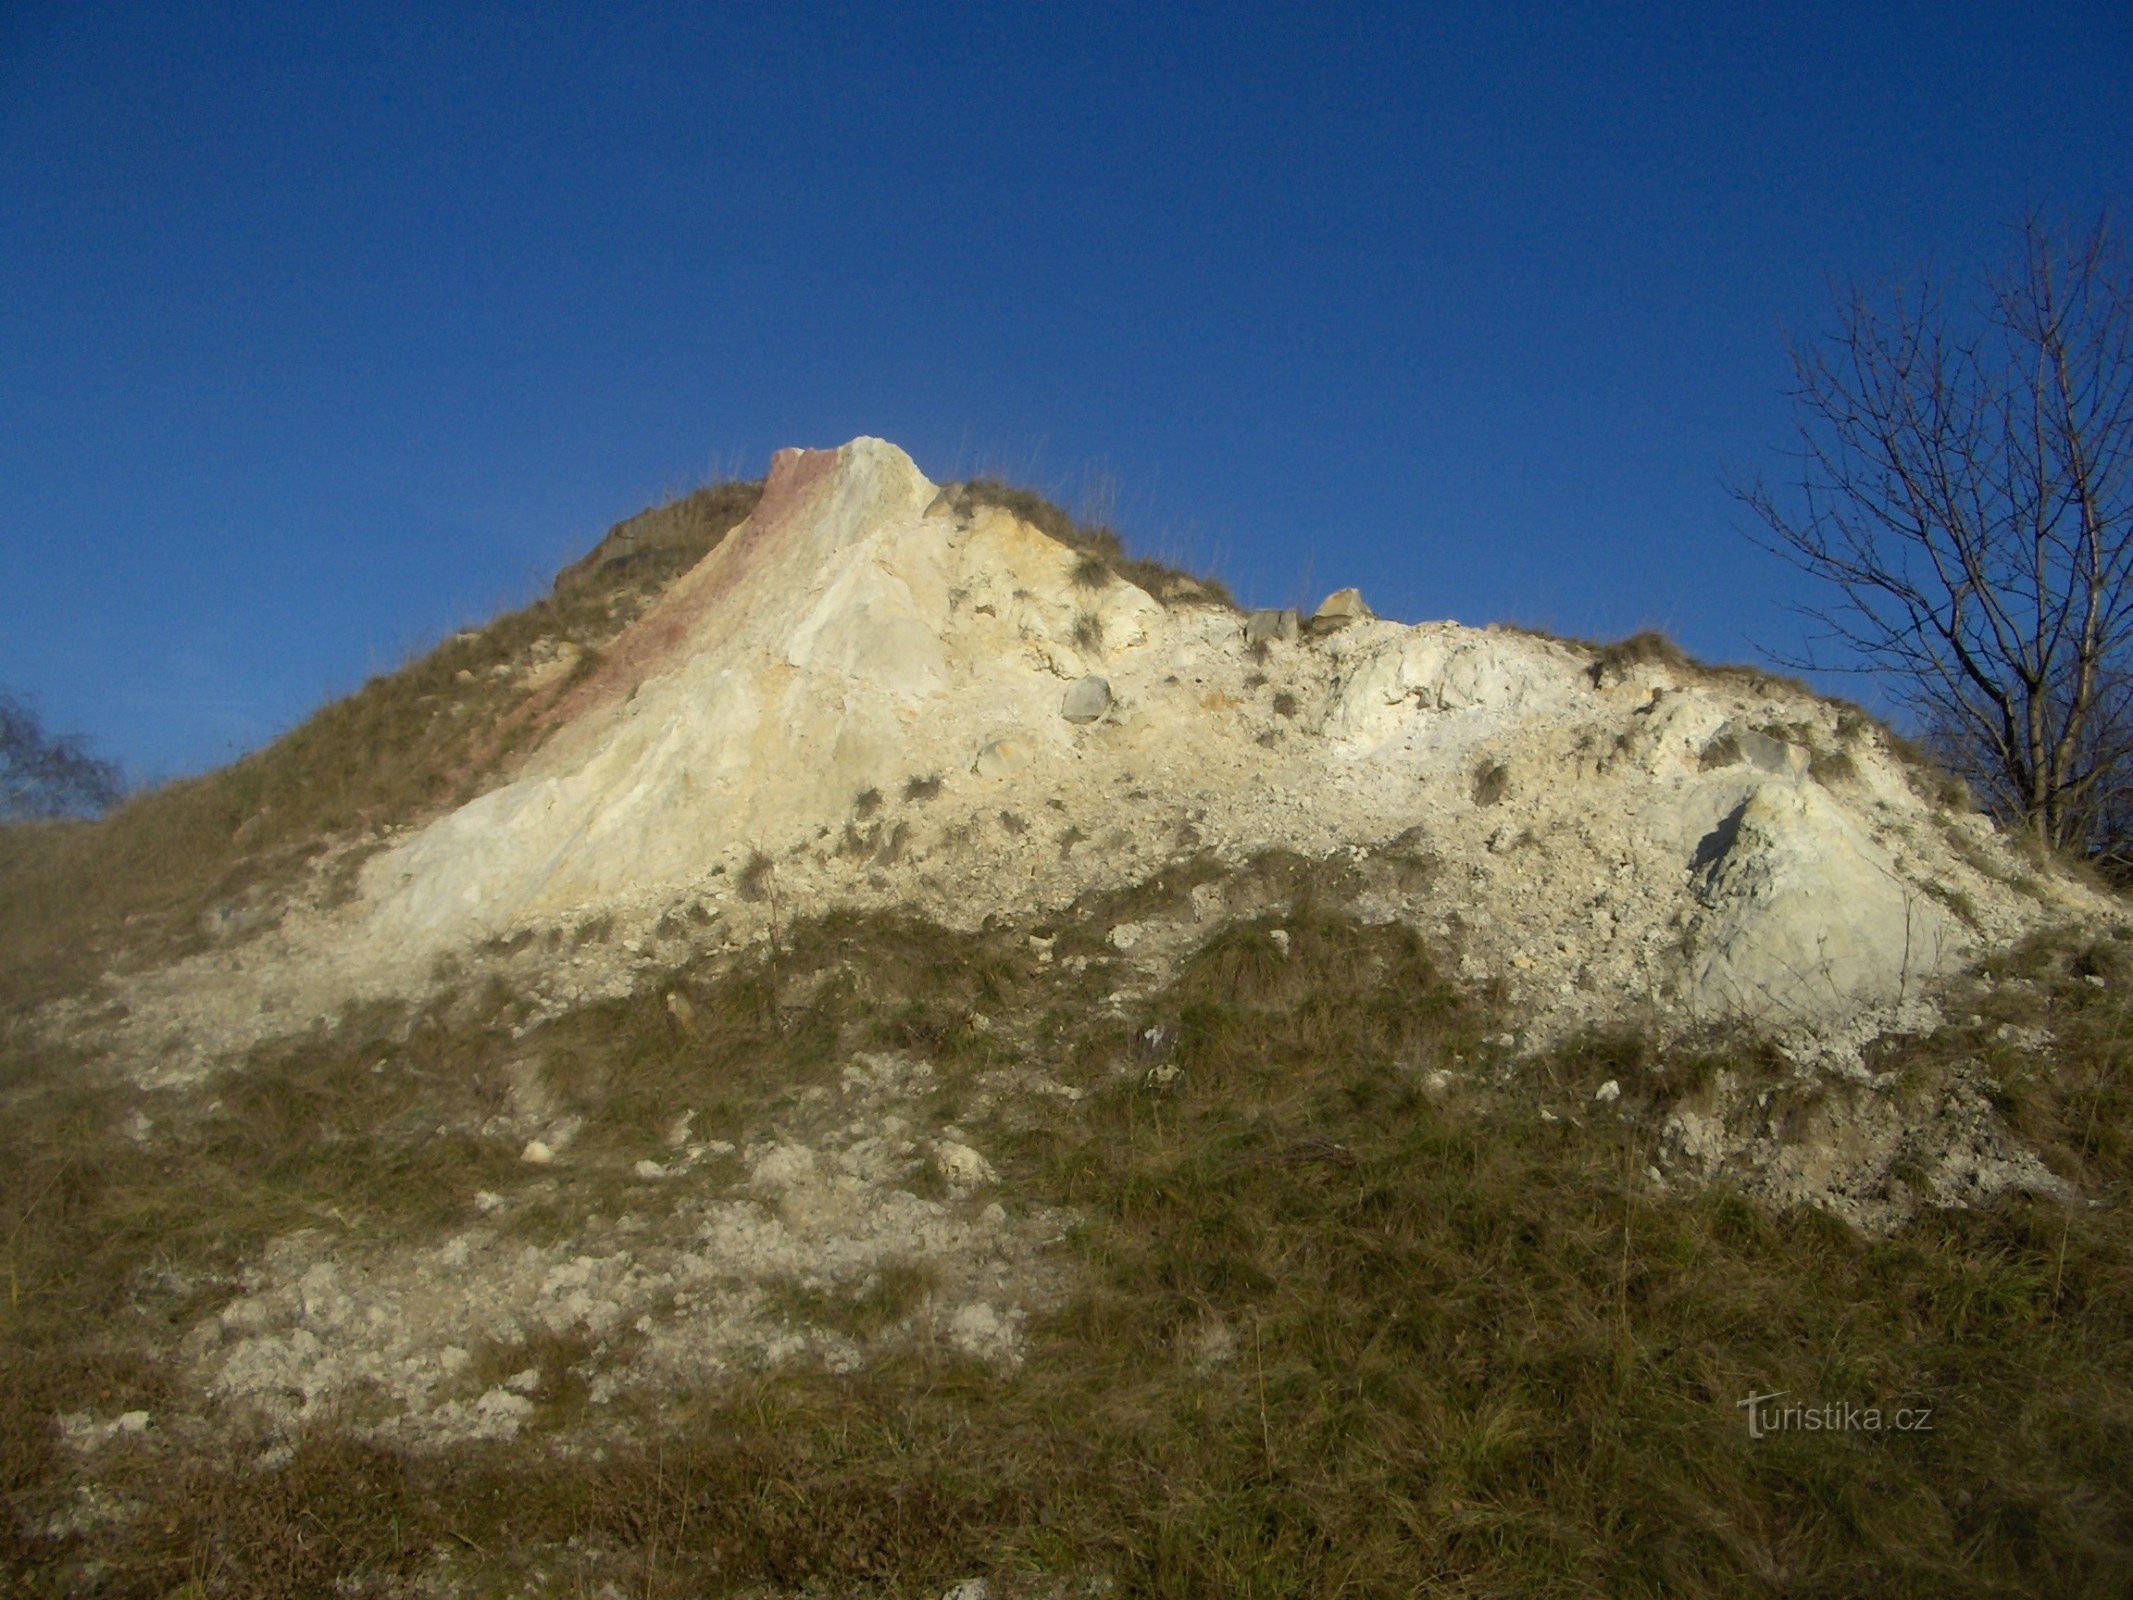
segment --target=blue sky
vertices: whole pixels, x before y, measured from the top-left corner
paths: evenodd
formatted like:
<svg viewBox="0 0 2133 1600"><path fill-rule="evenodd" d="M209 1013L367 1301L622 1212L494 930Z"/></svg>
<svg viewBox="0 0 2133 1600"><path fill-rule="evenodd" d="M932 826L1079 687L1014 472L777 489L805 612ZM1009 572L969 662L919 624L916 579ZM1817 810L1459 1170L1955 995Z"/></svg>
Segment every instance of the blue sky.
<svg viewBox="0 0 2133 1600"><path fill-rule="evenodd" d="M1702 655L1741 659L1797 640L1799 581L1745 542L1724 473L1773 464L1786 436L1784 334L1826 326L1831 277L1984 265L2027 200L2121 206L2133 171L2133 8L2126 5L1024 6L109 5L11 0L0 29L0 681L143 776L222 761L459 623L524 598L613 521L719 470L758 475L771 449L875 433L902 443L935 478L990 469L1063 493L1110 481L1130 541L1219 569L1247 599L1291 604L1353 581L1388 615L1518 620L1596 636L1660 625Z"/></svg>

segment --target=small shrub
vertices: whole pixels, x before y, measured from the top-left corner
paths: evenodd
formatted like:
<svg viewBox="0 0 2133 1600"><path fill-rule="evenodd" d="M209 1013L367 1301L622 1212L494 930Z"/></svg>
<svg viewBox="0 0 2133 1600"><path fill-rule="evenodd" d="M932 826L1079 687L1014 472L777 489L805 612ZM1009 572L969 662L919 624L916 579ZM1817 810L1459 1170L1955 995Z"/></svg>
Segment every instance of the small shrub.
<svg viewBox="0 0 2133 1600"><path fill-rule="evenodd" d="M742 899L752 902L760 902L768 898L774 877L774 861L759 848L753 851L737 876L736 889Z"/></svg>
<svg viewBox="0 0 2133 1600"><path fill-rule="evenodd" d="M1700 752L1698 765L1701 771L1709 771L1738 763L1744 758L1738 737L1730 731L1720 734L1709 741Z"/></svg>
<svg viewBox="0 0 2133 1600"><path fill-rule="evenodd" d="M1595 685L1622 678L1632 668L1643 665L1656 664L1677 672L1687 672L1692 666L1691 658L1666 636L1654 630L1643 630L1626 638L1597 647L1589 671Z"/></svg>
<svg viewBox="0 0 2133 1600"><path fill-rule="evenodd" d="M1853 782L1858 778L1858 764L1848 749L1827 750L1817 747L1812 752L1809 768L1810 776L1828 788Z"/></svg>

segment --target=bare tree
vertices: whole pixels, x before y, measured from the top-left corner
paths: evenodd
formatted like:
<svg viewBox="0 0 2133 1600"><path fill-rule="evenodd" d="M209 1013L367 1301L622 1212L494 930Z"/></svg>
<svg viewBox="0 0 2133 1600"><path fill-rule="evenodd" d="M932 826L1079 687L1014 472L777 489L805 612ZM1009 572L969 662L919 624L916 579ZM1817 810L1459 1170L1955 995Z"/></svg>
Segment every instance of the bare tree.
<svg viewBox="0 0 2133 1600"><path fill-rule="evenodd" d="M78 738L49 735L33 711L17 699L0 691L0 818L52 817L91 814L104 810L120 797L122 787L117 766L89 755Z"/></svg>
<svg viewBox="0 0 2133 1600"><path fill-rule="evenodd" d="M1952 312L1933 279L1874 297L1854 286L1841 300L1835 334L1793 351L1800 479L1782 496L1759 478L1735 490L1758 519L1758 540L1830 587L1832 599L1802 609L1826 627L1816 644L1838 650L1794 665L1875 672L1993 808L2054 846L2086 849L2125 818L2133 773L2133 584L2133 288L2122 247L2107 218L2078 233L2031 212L2018 226L2015 258Z"/></svg>

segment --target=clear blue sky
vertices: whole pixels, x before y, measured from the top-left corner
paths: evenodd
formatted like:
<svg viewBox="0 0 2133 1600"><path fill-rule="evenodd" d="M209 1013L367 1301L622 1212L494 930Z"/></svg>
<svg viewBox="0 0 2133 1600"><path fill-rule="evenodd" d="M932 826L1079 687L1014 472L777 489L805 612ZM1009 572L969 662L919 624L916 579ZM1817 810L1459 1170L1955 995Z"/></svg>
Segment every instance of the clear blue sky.
<svg viewBox="0 0 2133 1600"><path fill-rule="evenodd" d="M1067 492L1108 473L1129 539L1215 565L1248 599L1286 604L1353 581L1388 615L1520 620L1598 636L1662 625L1699 653L1736 659L1795 638L1791 577L1745 543L1721 474L1769 462L1786 435L1784 333L1825 324L1830 276L1984 263L2030 197L2085 210L2126 200L2133 156L2133 5L1442 6L101 4L6 0L0 15L0 682L143 775L218 762L457 623L521 598L616 519L719 468L757 475L773 448L883 434L938 478L989 468Z"/></svg>

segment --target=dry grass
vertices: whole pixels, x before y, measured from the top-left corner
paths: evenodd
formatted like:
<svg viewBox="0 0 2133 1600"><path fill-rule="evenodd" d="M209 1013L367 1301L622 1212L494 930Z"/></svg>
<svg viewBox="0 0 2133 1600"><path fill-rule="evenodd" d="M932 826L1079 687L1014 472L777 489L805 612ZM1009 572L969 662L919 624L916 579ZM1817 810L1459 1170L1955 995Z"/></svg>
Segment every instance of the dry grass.
<svg viewBox="0 0 2133 1600"><path fill-rule="evenodd" d="M1935 1215L1882 1242L1811 1213L1774 1218L1724 1194L1665 1195L1640 1180L1660 1118L1716 1072L1783 1073L1783 1063L1722 1039L1668 1051L1631 1028L1588 1034L1532 1069L1540 1093L1579 1105L1614 1078L1629 1116L1543 1123L1528 1091L1494 1088L1496 1004L1452 984L1413 933L1348 921L1339 872L1271 857L1256 869L1289 909L1221 931L1157 995L1119 1015L1097 1003L1116 983L1099 938L1115 917L1178 911L1210 866L1089 902L1050 927L1060 956L1040 965L1019 930L960 935L908 918L843 916L798 924L774 957L684 971L516 1038L512 997L476 991L418 1014L353 1017L339 1036L260 1056L215 1088L221 1109L142 1147L118 1131L130 1101L53 1085L56 1063L11 1060L0 1132L0 1235L15 1296L0 1344L0 1590L156 1596L400 1592L444 1567L477 1594L550 1581L668 1596L805 1588L931 1595L969 1573L1109 1575L1122 1595L2114 1595L2133 1556L2133 1234L2133 962L2123 941L2035 941L1986 974L1966 1019L1875 1064L1901 1072L1981 1058L2004 1085L2002 1112L2096 1203ZM183 1411L157 1344L218 1303L216 1284L264 1237L307 1222L384 1238L453 1226L471 1188L529 1181L500 1147L436 1131L490 1115L510 1060L537 1052L563 1105L588 1118L554 1225L613 1202L598 1174L645 1151L678 1103L739 1135L861 1048L919 1049L941 1066L944 1117L974 1073L1031 1064L1089 1091L1069 1113L1001 1118L978 1129L1011 1207L1071 1206L1079 1292L1032 1328L1028 1364L1002 1376L924 1348L849 1380L802 1373L648 1401L597 1454L483 1446L401 1454L325 1427L271 1471L211 1447L112 1447L97 1473L138 1509L93 1533L52 1540L34 1532L78 1481L48 1422L65 1409ZM1735 1401L1779 1388L1805 1398L1932 1406L1932 1433L1747 1436ZM800 1308L868 1336L911 1314L930 1286L916 1263L855 1299ZM582 1350L509 1345L476 1353L482 1376L538 1369L543 1415L569 1415ZM2049 1054L2002 1043L1999 1025L2048 1021L2060 1040ZM188 1299L142 1290L165 1267L202 1285ZM669 992L690 997L692 1023L675 1026Z"/></svg>
<svg viewBox="0 0 2133 1600"><path fill-rule="evenodd" d="M1750 664L1709 663L1690 655L1664 634L1650 628L1612 642L1601 642L1501 620L1489 628L1561 645L1588 656L1588 671L1596 686L1618 680L1639 666L1656 665L1683 679L1740 688L1759 693L1820 698L1802 679Z"/></svg>
<svg viewBox="0 0 2133 1600"><path fill-rule="evenodd" d="M1192 574L1167 563L1131 555L1115 531L1106 525L1083 523L1041 494L990 478L977 478L945 489L959 509L991 505L1008 511L1081 555L1072 572L1073 584L1082 589L1098 589L1114 576L1134 584L1165 605L1211 605L1230 610L1240 609L1226 586L1213 576Z"/></svg>
<svg viewBox="0 0 2133 1600"><path fill-rule="evenodd" d="M213 941L218 924L242 929L261 916L329 850L385 827L424 821L493 786L535 736L534 702L568 687L570 676L531 688L521 675L537 645L572 644L581 651L575 677L671 577L701 556L752 509L760 485L725 483L633 519L625 528L650 523L659 536L628 561L568 569L551 595L447 642L331 703L272 744L216 771L138 795L98 822L0 825L0 1020L87 983L120 959L169 959Z"/></svg>

